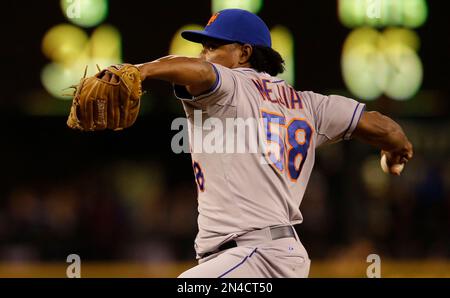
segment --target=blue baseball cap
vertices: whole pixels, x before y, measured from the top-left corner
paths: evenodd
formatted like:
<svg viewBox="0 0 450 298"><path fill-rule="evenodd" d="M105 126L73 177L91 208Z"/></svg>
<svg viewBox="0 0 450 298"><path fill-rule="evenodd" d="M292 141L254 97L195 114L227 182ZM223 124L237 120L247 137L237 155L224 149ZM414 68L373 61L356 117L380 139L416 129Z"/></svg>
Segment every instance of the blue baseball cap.
<svg viewBox="0 0 450 298"><path fill-rule="evenodd" d="M254 14L248 11L239 9L225 9L213 15L204 29L205 30L193 30L183 31L181 34L184 39L194 42L199 43L208 38L216 39L220 40L245 44L249 44L253 46L258 46L271 47L272 44L270 32L267 26L261 18Z"/></svg>

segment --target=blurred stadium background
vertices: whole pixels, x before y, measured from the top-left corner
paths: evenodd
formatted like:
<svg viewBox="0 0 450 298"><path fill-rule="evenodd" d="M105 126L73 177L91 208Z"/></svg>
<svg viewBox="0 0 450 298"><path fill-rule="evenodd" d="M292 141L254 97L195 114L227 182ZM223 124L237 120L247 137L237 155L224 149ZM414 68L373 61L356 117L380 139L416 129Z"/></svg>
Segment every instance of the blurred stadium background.
<svg viewBox="0 0 450 298"><path fill-rule="evenodd" d="M428 0L350 0L328 1L247 0L147 1L62 0L39 2L8 1L3 4L4 26L1 49L3 66L0 108L2 132L0 162L2 176L0 182L0 277L64 277L66 270L66 257L71 254L81 255L83 277L174 277L194 264L193 240L196 233L196 192L189 156L172 154L170 143L175 132L170 129L172 120L183 115L181 106L172 95L170 85L158 82L146 82L142 113L135 126L121 133L81 134L68 130L65 124L71 98L62 96L64 88L76 83L87 64L92 74L96 64L103 66L119 62L142 63L170 54L196 55L200 49L179 39L178 32L184 28L203 27L212 12L229 7L242 7L259 14L272 30L275 48L283 54L287 63L285 78L301 90L311 90L326 94L336 93L353 97L367 103L369 110L377 110L392 117L401 123L415 146L416 155L401 178L388 177L380 171L378 151L357 142L342 143L319 150L316 167L301 207L305 221L297 230L312 259L311 277L365 277L366 257L373 253L381 256L383 277L450 277L450 119L449 115L450 85L450 23L446 1Z"/></svg>

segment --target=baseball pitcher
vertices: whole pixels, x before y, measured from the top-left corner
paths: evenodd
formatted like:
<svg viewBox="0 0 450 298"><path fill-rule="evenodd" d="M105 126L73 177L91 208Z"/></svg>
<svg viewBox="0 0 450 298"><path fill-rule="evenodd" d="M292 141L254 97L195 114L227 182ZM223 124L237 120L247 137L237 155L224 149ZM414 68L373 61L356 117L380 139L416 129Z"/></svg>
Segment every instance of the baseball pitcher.
<svg viewBox="0 0 450 298"><path fill-rule="evenodd" d="M302 215L299 209L315 160L315 149L323 145L355 138L377 147L385 156L391 174L400 175L399 166L406 163L413 157L413 148L399 125L389 118L378 113L365 111L365 105L354 100L336 95L327 96L312 92L299 92L276 76L284 71L282 56L272 49L270 32L265 23L257 16L244 10L228 9L216 13L210 20L204 30L182 32L183 38L204 45L199 58L176 57L171 56L137 66L142 80L155 79L173 82L176 95L183 105L188 119L193 170L198 187L198 234L194 243L199 265L183 273L180 277L225 277L229 278L252 277L308 277L310 261L307 253L293 227L302 222ZM261 151L238 153L225 151L209 153L194 147L195 130L209 119L214 118L223 123L228 119L258 119L256 138L263 145ZM121 78L109 71L98 78L108 81L119 82ZM80 117L95 119L97 115ZM245 144L247 148L251 140L247 139Z"/></svg>

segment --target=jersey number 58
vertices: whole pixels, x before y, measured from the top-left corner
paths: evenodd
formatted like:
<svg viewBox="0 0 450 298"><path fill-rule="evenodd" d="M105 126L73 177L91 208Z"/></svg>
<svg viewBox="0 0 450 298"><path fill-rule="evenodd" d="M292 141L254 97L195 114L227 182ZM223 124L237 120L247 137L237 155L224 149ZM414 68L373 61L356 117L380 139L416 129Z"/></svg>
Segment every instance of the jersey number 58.
<svg viewBox="0 0 450 298"><path fill-rule="evenodd" d="M286 118L284 115L263 111L261 113L263 118L266 135L266 143L267 147L266 152L272 166L282 173L283 173L286 167L290 179L295 182L299 177L305 161L307 157L308 151L310 145L313 130L310 125L305 119L297 118L292 119L287 125L286 122ZM286 135L286 141L284 141L282 135ZM283 130L287 130L284 134Z"/></svg>

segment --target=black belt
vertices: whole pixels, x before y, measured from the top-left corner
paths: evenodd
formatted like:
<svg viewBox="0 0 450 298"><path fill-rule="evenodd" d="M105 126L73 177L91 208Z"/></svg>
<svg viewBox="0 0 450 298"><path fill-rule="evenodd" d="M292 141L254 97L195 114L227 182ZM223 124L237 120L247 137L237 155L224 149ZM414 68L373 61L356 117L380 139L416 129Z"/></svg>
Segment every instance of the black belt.
<svg viewBox="0 0 450 298"><path fill-rule="evenodd" d="M277 227L272 227L270 228L271 236L272 240L275 240L285 238L296 238L294 230L295 229L291 226L279 226ZM238 246L236 241L235 240L231 240L226 242L219 246L217 250L210 252L204 253L201 258L204 258L221 251L236 247Z"/></svg>

